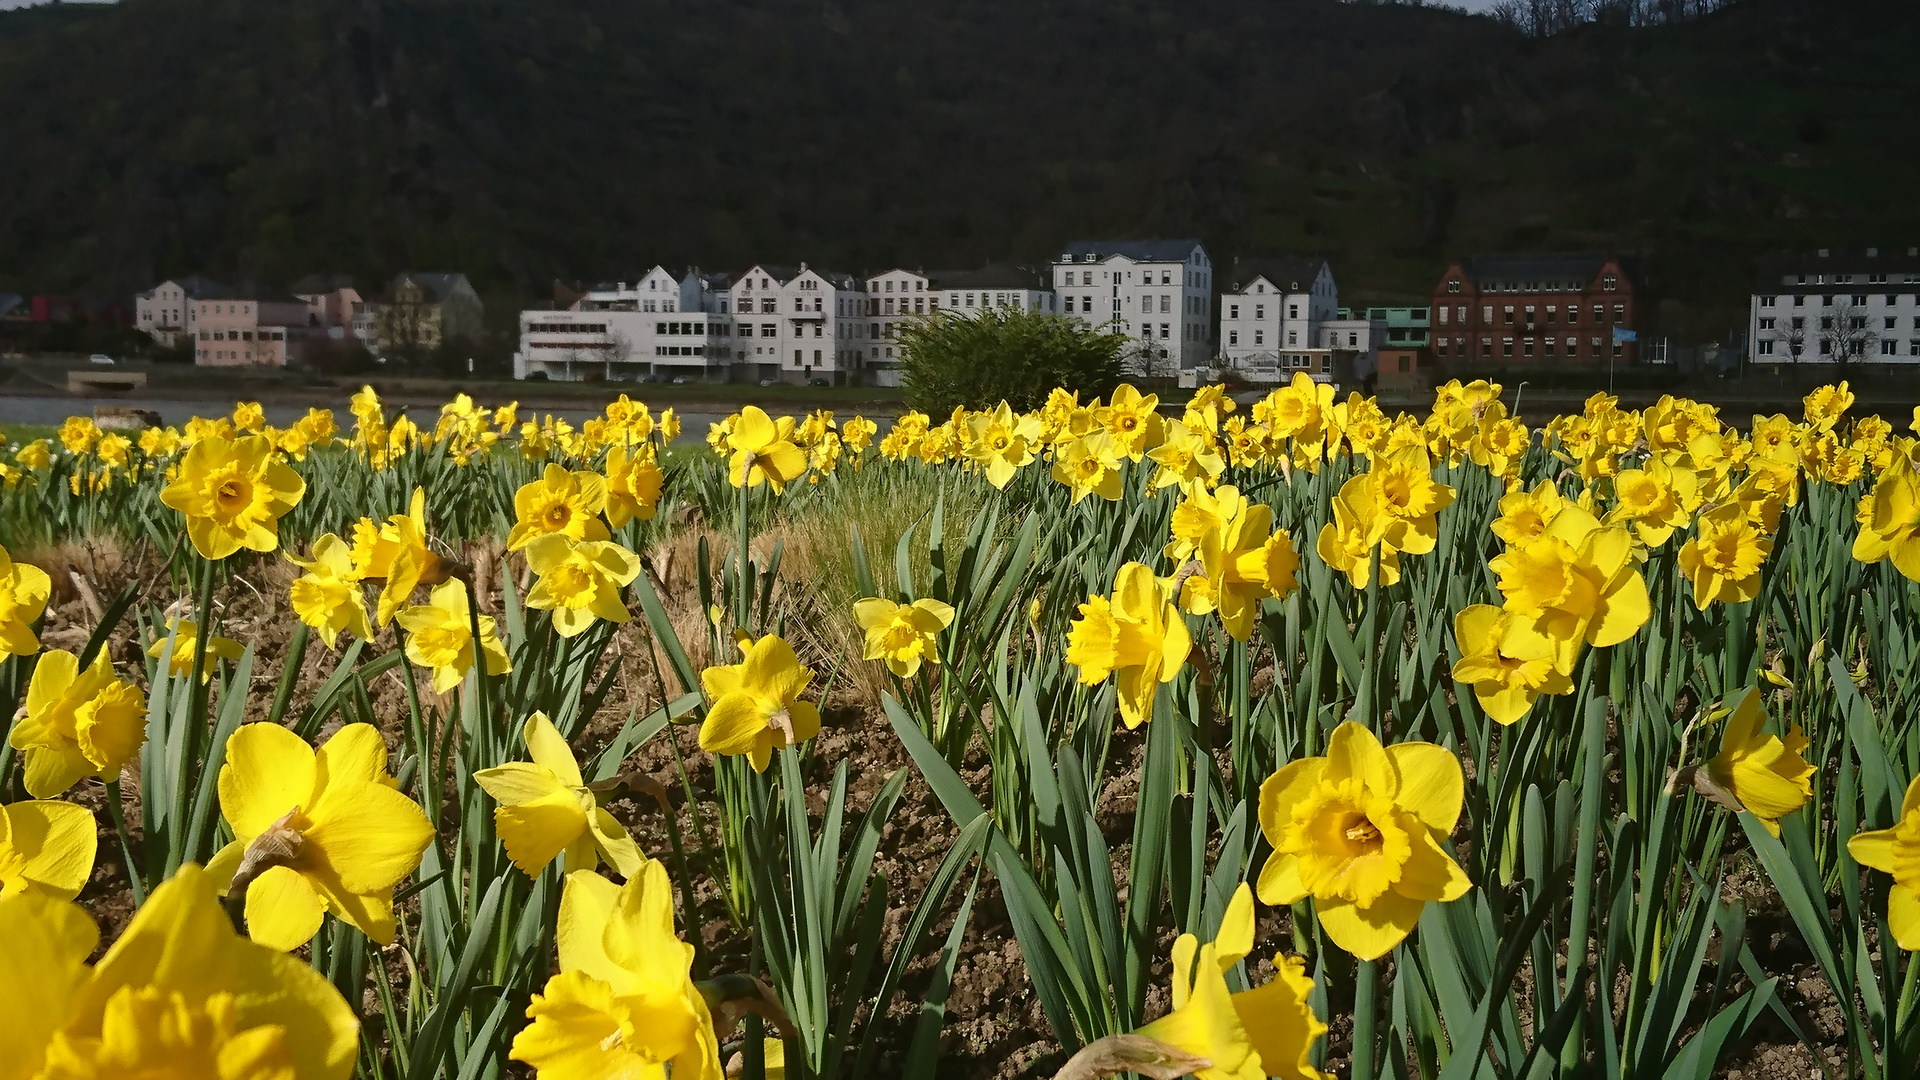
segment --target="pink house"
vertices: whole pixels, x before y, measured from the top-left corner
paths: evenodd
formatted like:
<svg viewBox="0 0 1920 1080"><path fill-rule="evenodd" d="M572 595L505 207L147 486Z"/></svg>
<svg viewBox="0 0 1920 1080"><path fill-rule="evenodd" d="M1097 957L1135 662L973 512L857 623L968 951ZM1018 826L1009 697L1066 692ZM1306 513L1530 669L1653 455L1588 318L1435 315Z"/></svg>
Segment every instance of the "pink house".
<svg viewBox="0 0 1920 1080"><path fill-rule="evenodd" d="M227 292L195 301L195 363L202 366L285 366L290 359L298 359L309 329L308 303L296 297L267 294Z"/></svg>
<svg viewBox="0 0 1920 1080"><path fill-rule="evenodd" d="M306 304L309 326L319 328L319 332L333 339L342 339L351 331L355 312L364 302L349 277L342 275L310 275L292 285L292 293Z"/></svg>

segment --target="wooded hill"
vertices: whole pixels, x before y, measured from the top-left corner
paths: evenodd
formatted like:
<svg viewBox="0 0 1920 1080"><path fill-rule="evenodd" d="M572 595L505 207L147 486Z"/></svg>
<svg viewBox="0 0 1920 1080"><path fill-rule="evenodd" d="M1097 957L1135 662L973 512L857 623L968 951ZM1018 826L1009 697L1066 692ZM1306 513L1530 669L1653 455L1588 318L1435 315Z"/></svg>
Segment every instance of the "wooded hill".
<svg viewBox="0 0 1920 1080"><path fill-rule="evenodd" d="M1920 5L1906 0L1749 0L1689 24L1649 28L1591 25L1537 41L1487 19L1441 10L1306 0L130 0L108 7L66 5L0 14L0 289L121 295L175 273L280 283L310 271L354 272L370 284L401 268L464 269L503 311L561 279L632 278L652 263L735 270L757 259L861 270L975 266L991 259L1044 260L1070 237L1200 235L1223 270L1234 255L1316 251L1331 258L1346 302L1419 301L1451 255L1500 250L1609 250L1639 256L1668 332L1716 337L1740 317L1755 254L1780 247L1919 244Z"/></svg>

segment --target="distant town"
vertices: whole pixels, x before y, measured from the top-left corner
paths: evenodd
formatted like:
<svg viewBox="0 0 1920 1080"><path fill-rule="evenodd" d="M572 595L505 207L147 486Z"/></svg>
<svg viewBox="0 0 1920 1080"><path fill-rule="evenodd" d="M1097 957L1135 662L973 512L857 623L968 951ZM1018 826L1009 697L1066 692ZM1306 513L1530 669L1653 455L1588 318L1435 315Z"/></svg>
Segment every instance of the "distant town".
<svg viewBox="0 0 1920 1080"><path fill-rule="evenodd" d="M1746 329L1722 342L1683 345L1647 340L1633 260L1600 254L1521 254L1460 258L1440 270L1430 296L1401 306L1343 307L1333 267L1322 257L1237 258L1222 274L1198 240L1069 242L1047 266L992 265L964 272L895 268L861 277L810 266L757 264L733 274L654 268L637 277L576 290L556 283L553 301L519 313L511 373L518 380L900 386L903 330L915 320L1005 312L1043 313L1078 320L1094 331L1122 335L1132 371L1192 385L1225 379L1253 383L1285 382L1298 372L1320 381L1411 390L1472 371L1582 370L1676 363L1731 372L1746 364L1920 364L1920 248L1825 249L1771 257L1756 267ZM204 367L283 367L358 348L383 362L445 353L484 336L484 301L459 272L404 272L367 294L344 276L310 276L280 292L229 288L199 275L169 279L134 297L132 310L118 314L162 349ZM53 298L0 295L0 321L42 321L70 317Z"/></svg>

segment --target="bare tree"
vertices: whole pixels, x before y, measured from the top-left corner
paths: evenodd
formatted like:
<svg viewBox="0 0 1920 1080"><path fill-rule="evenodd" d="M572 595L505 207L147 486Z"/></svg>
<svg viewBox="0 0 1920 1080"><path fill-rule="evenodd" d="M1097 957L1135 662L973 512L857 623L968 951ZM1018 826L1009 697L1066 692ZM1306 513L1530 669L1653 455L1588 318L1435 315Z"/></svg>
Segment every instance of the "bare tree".
<svg viewBox="0 0 1920 1080"><path fill-rule="evenodd" d="M1870 319L1864 306L1857 305L1851 297L1835 296L1832 305L1826 307L1820 318L1819 345L1822 356L1830 358L1844 369L1850 363L1861 362L1877 347L1878 335L1871 327Z"/></svg>

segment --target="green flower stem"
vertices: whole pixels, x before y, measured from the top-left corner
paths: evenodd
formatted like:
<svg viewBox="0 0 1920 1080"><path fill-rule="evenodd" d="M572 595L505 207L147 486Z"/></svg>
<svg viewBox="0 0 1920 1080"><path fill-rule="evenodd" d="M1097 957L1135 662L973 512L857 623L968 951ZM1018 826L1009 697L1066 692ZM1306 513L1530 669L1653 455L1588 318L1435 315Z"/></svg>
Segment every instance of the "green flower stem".
<svg viewBox="0 0 1920 1080"><path fill-rule="evenodd" d="M1588 964L1588 937L1593 905L1592 896L1600 820L1605 801L1604 780L1608 703L1606 687L1610 681L1611 655L1608 650L1594 649L1585 688L1587 692L1584 734L1580 819L1568 939L1568 970L1564 989L1566 996L1573 993ZM1580 1026L1576 1025L1568 1032L1560 1057L1563 1074L1575 1071L1580 1061L1582 1043Z"/></svg>
<svg viewBox="0 0 1920 1080"><path fill-rule="evenodd" d="M143 879L135 859L134 847L126 824L119 781L117 777L107 782L107 806L122 847L126 873L135 909L144 903L145 890Z"/></svg>
<svg viewBox="0 0 1920 1080"><path fill-rule="evenodd" d="M1378 1074L1376 1065L1377 993L1377 963L1372 960L1358 960L1355 969L1355 983L1354 1020L1350 1075L1355 1080L1373 1080Z"/></svg>

